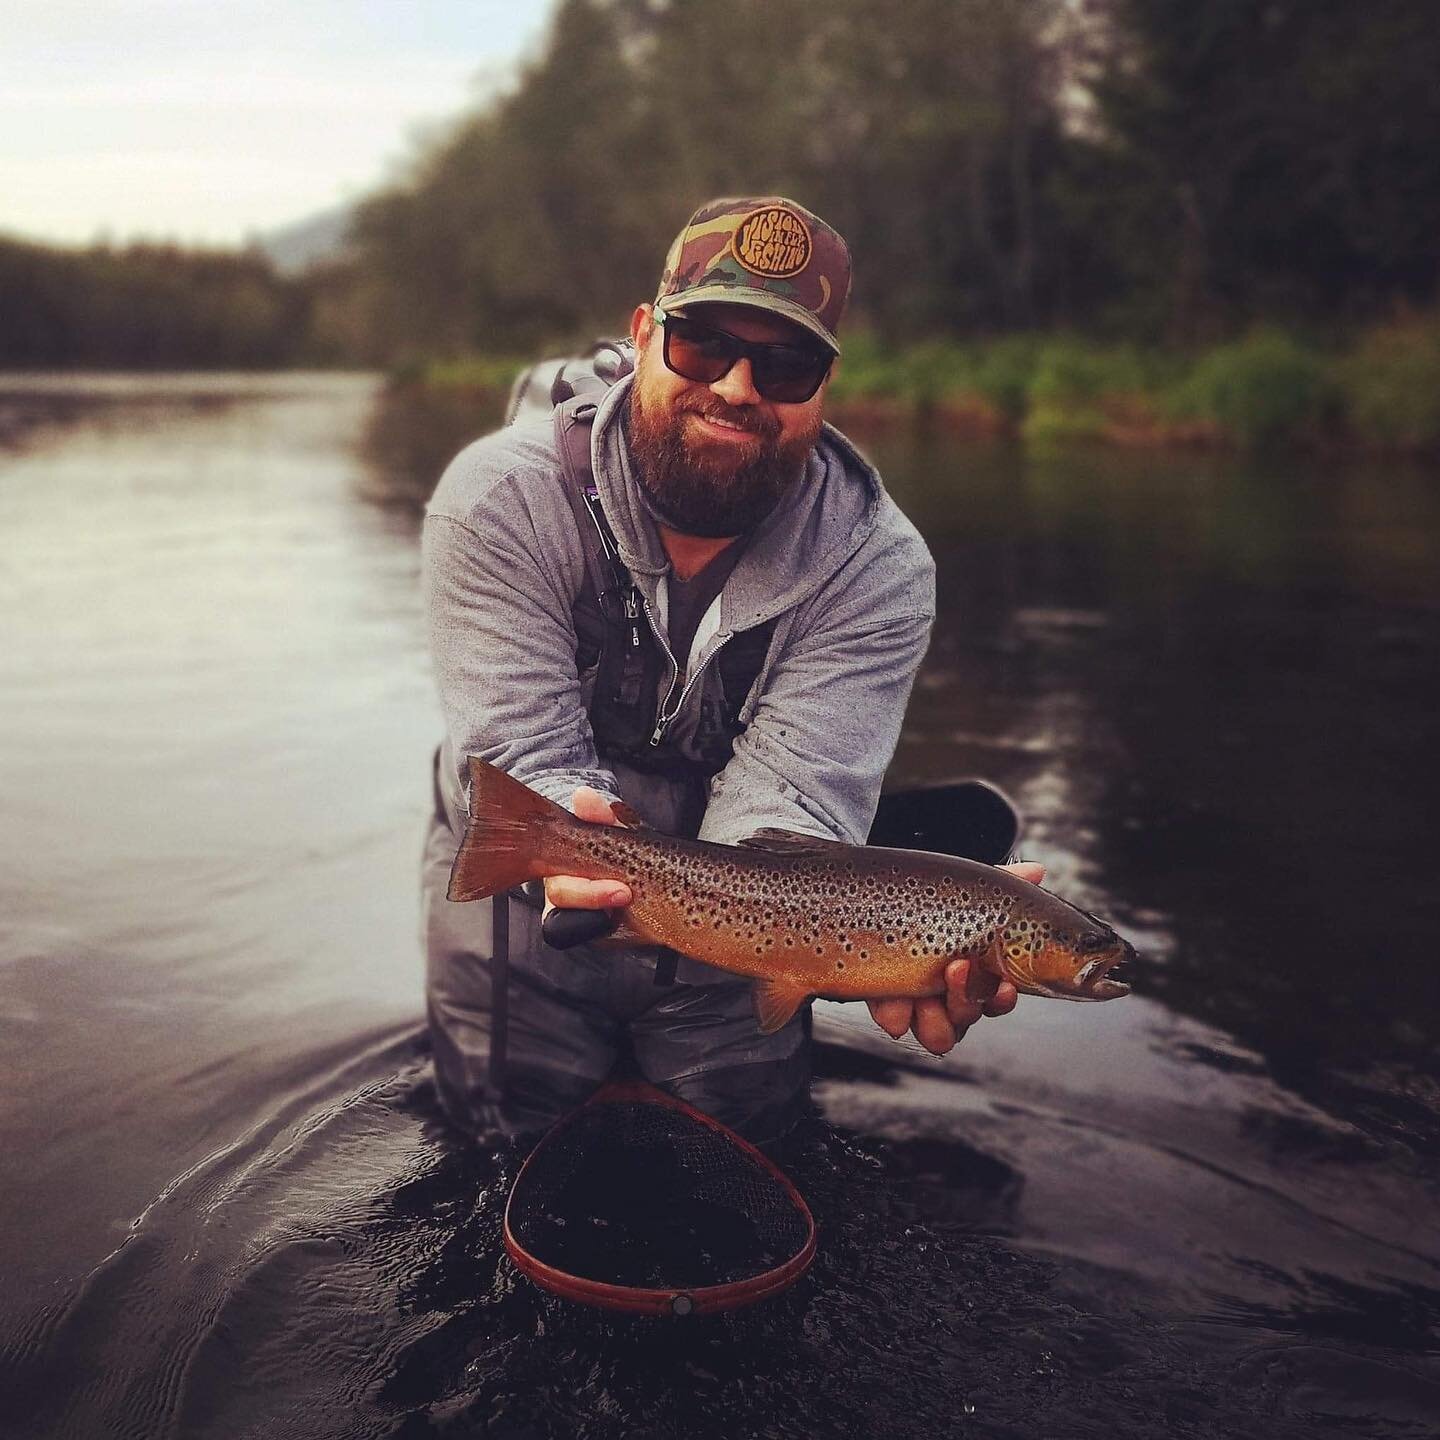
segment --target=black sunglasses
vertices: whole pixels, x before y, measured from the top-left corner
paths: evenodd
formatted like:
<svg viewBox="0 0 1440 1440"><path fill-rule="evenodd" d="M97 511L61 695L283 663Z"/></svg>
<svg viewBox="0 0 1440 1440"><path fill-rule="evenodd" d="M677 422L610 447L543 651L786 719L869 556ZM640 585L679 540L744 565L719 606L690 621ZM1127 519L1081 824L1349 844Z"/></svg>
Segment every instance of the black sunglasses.
<svg viewBox="0 0 1440 1440"><path fill-rule="evenodd" d="M740 358L749 359L755 390L765 399L779 403L802 403L812 398L828 374L834 358L830 352L813 346L746 341L724 330L688 317L668 314L657 306L654 310L655 321L664 328L663 357L667 368L681 377L698 383L713 384L723 378Z"/></svg>

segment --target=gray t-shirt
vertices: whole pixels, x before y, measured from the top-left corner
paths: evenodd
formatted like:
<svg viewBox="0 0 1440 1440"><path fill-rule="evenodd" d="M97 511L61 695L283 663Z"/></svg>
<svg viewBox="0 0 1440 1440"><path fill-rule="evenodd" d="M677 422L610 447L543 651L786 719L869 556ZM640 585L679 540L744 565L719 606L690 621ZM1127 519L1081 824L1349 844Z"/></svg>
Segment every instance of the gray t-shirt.
<svg viewBox="0 0 1440 1440"><path fill-rule="evenodd" d="M723 588L744 549L743 538L729 544L688 581L682 581L672 569L668 581L668 630L671 649L681 670L681 679L683 683L687 661L700 621Z"/></svg>

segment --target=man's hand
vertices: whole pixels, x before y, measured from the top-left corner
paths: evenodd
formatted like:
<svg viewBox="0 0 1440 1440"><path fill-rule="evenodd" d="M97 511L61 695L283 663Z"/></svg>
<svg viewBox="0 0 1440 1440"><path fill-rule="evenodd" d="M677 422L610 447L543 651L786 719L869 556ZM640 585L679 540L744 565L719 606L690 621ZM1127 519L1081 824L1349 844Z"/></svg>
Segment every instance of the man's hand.
<svg viewBox="0 0 1440 1440"><path fill-rule="evenodd" d="M987 969L967 959L957 959L945 971L946 996L911 1000L902 998L867 1001L874 1021L896 1040L910 1030L922 1046L937 1057L946 1054L962 1039L970 1026L983 1016L998 1016L1009 1013L1017 1004L1018 993L1012 983L1000 979ZM1022 862L1000 867L1035 884L1044 878L1044 866L1035 863Z"/></svg>
<svg viewBox="0 0 1440 1440"><path fill-rule="evenodd" d="M583 909L617 909L630 905L632 898L631 891L622 883L611 880L590 880L569 876L550 876L544 882L547 914L551 907ZM610 802L599 792L589 787L581 787L574 792L571 808L577 818L592 823L618 825Z"/></svg>

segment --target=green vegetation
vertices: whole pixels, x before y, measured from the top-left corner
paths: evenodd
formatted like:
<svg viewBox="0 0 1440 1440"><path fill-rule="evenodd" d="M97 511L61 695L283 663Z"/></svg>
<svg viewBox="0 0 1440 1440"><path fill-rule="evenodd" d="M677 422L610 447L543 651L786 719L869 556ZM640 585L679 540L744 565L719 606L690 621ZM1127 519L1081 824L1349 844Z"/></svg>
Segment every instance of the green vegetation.
<svg viewBox="0 0 1440 1440"><path fill-rule="evenodd" d="M1367 441L1378 446L1411 449L1440 446L1440 318L1411 316L1370 330L1349 360L1339 368L1336 380L1352 431Z"/></svg>
<svg viewBox="0 0 1440 1440"><path fill-rule="evenodd" d="M1217 430L1249 448L1258 448L1313 433L1322 418L1332 388L1325 362L1279 331L1261 330L1237 342L1215 349L1204 356L1172 399L1173 412L1214 423Z"/></svg>
<svg viewBox="0 0 1440 1440"><path fill-rule="evenodd" d="M1440 448L1440 315L1386 323L1365 331L1351 349L1338 352L1316 348L1273 328L1258 330L1238 341L1187 354L1171 350L1098 345L1070 336L999 340L988 346L931 344L889 352L864 333L848 351L830 392L836 415L938 420L971 428L1014 433L1032 444L1087 438L1122 443L1187 443L1259 448L1281 443L1349 445L1417 450Z"/></svg>

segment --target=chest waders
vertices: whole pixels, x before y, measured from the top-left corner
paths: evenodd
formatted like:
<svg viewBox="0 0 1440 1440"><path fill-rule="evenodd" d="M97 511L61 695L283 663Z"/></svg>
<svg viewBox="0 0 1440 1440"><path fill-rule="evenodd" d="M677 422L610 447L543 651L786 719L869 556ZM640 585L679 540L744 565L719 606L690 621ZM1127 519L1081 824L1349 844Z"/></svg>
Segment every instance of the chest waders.
<svg viewBox="0 0 1440 1440"><path fill-rule="evenodd" d="M683 754L666 737L687 688L677 659L661 639L645 599L623 562L594 481L590 444L597 404L594 381L586 388L557 380L552 391L554 432L564 485L586 551L586 577L574 606L578 674L595 668L595 684L588 715L600 760L619 760L637 771L698 783L715 775L729 760L735 738L744 728L739 714L765 660L775 621L734 634L713 656L722 695L717 725L705 727L695 744L699 759ZM491 1028L487 1078L496 1096L503 1088L507 1049L511 894L506 891L492 900ZM604 912L555 910L544 925L545 941L562 948L600 937L614 927ZM655 984L673 984L678 956L662 947L656 961ZM536 903L528 890L525 903Z"/></svg>

